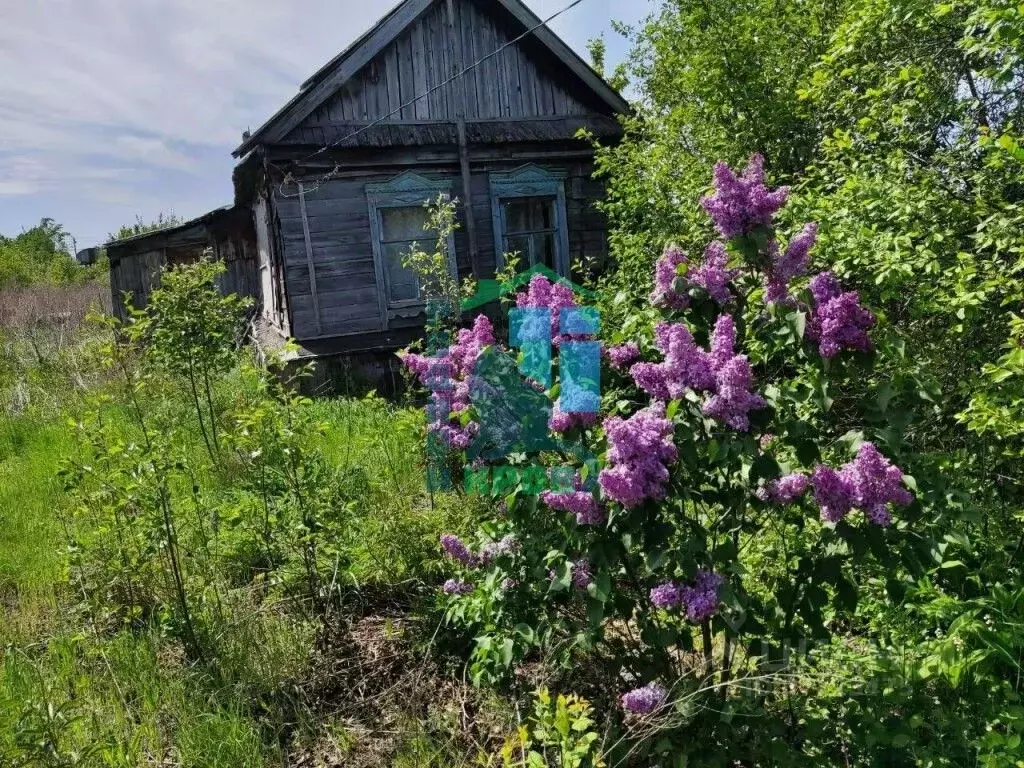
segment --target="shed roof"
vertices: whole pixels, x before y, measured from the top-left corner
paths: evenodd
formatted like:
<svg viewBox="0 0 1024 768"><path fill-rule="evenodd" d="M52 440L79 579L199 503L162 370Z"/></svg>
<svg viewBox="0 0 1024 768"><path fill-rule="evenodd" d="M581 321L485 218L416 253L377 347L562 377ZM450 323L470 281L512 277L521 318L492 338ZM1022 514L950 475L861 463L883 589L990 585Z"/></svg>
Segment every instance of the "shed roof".
<svg viewBox="0 0 1024 768"><path fill-rule="evenodd" d="M182 232L194 227L206 224L220 217L234 212L236 206L228 205L213 210L191 220L172 226L141 233L130 237L108 242L101 247L108 248L115 248L131 244L137 244L148 239L162 237Z"/></svg>
<svg viewBox="0 0 1024 768"><path fill-rule="evenodd" d="M261 144L279 142L344 83L355 75L383 49L392 42L438 0L402 0L372 27L303 83L299 92L276 113L248 137L232 153L240 158ZM532 37L544 47L615 113L625 113L630 109L625 99L549 28L520 0L485 0L481 4L485 9L502 8L526 30L535 29Z"/></svg>

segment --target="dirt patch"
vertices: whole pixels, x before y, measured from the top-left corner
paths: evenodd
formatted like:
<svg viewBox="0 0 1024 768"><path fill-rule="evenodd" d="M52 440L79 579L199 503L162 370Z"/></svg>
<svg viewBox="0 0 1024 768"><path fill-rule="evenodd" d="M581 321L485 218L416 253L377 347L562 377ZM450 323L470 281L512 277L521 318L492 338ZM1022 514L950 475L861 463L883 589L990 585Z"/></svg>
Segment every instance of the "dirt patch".
<svg viewBox="0 0 1024 768"><path fill-rule="evenodd" d="M440 669L436 660L414 642L420 628L409 617L397 614L365 616L333 629L329 636L324 637L312 661L312 672L301 693L317 723L297 736L288 757L288 766L307 768L365 768L394 765L401 755L415 765L471 765L479 754L495 754L512 725L509 713L469 684Z"/></svg>

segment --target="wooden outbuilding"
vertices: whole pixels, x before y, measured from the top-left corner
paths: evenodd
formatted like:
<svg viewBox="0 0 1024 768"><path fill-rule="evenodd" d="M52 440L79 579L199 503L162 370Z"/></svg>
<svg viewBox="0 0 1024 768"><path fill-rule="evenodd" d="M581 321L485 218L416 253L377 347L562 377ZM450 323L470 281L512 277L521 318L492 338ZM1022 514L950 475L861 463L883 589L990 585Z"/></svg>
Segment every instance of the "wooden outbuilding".
<svg viewBox="0 0 1024 768"><path fill-rule="evenodd" d="M123 321L129 317L124 295L130 294L132 306L140 309L146 307L150 294L160 285L160 276L164 267L193 263L205 256L224 261L227 269L220 279L220 289L225 293L234 293L260 300L256 241L251 212L248 208L231 206L215 210L182 224L107 243L105 247L109 260L113 314Z"/></svg>
<svg viewBox="0 0 1024 768"><path fill-rule="evenodd" d="M603 261L607 254L606 222L594 204L603 196L603 184L593 179L593 148L580 131L605 142L617 141L622 132L619 116L629 109L624 99L519 0L405 0L302 85L300 92L234 150L242 161L235 172L236 206L250 210L255 234L263 325L269 333L296 339L309 357L397 349L422 334L424 308L417 277L401 263L412 242L430 243L432 234L424 232L425 202L443 194L458 199L458 230L451 241L452 271L462 277L490 278L503 264L504 253L520 252L525 266L542 264L567 278L577 260Z"/></svg>

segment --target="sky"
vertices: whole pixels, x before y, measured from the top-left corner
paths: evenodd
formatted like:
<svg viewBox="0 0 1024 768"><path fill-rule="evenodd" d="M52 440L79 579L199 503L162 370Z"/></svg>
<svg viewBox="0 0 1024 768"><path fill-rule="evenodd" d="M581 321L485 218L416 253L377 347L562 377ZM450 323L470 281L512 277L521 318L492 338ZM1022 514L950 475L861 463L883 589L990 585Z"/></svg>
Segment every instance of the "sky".
<svg viewBox="0 0 1024 768"><path fill-rule="evenodd" d="M232 153L246 128L256 128L297 92L299 84L383 16L397 0L75 0L0 1L0 234L14 235L49 216L65 226L80 248L102 244L120 225L170 212L187 219L232 202ZM587 0L552 21L552 29L587 60L586 40L605 33L609 68L626 56L626 43L609 28L612 19L634 24L652 11L652 0ZM534 12L544 19L568 5L569 0L525 0Z"/></svg>

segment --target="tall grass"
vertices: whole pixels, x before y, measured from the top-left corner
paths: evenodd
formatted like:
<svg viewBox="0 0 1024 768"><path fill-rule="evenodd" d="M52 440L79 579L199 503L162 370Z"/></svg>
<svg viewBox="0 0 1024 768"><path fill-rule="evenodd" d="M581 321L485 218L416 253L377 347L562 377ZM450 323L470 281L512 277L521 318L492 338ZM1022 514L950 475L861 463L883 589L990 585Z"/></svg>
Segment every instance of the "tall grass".
<svg viewBox="0 0 1024 768"><path fill-rule="evenodd" d="M200 593L204 625L218 651L215 665L189 662L181 644L158 619L122 628L94 622L69 579L68 526L74 527L59 470L69 460L87 455L75 422L91 407L101 407L101 420L129 442L136 433L127 408L115 399L98 406L65 383L52 383L47 405L39 398L20 411L0 414L0 718L0 766L286 766L302 757L305 744L346 743L363 765L462 765L462 736L437 737L422 718L431 694L397 695L406 686L432 685L414 653L394 668L404 682L366 672L359 686L384 686L383 692L361 691L374 702L367 712L390 706L395 712L369 727L330 714L343 705L312 691L323 675L348 677L368 661L342 660L340 670L325 666L323 643L366 614L408 610L444 572L437 544L440 532L460 527L472 512L455 497L430 499L423 486L422 413L377 399L311 401L302 406L323 428L312 438L333 469L350 510L336 547L341 556L325 564L333 587L330 627L300 611L268 581L239 582L228 575L234 566L222 551L202 566L203 578L215 583L222 619L212 619L213 592ZM206 454L185 395L168 385L153 406L156 421L181 426L183 455L197 460L196 491L214 507L237 492L237 464L226 454L222 466L200 465ZM258 371L242 358L237 369L220 383L215 396L227 412L261 396ZM394 630L375 629L362 652L376 660L377 648ZM186 553L194 569L200 556L194 547ZM187 519L182 520L183 538L192 547ZM406 628L392 638L413 641ZM362 627L390 625L391 618Z"/></svg>

